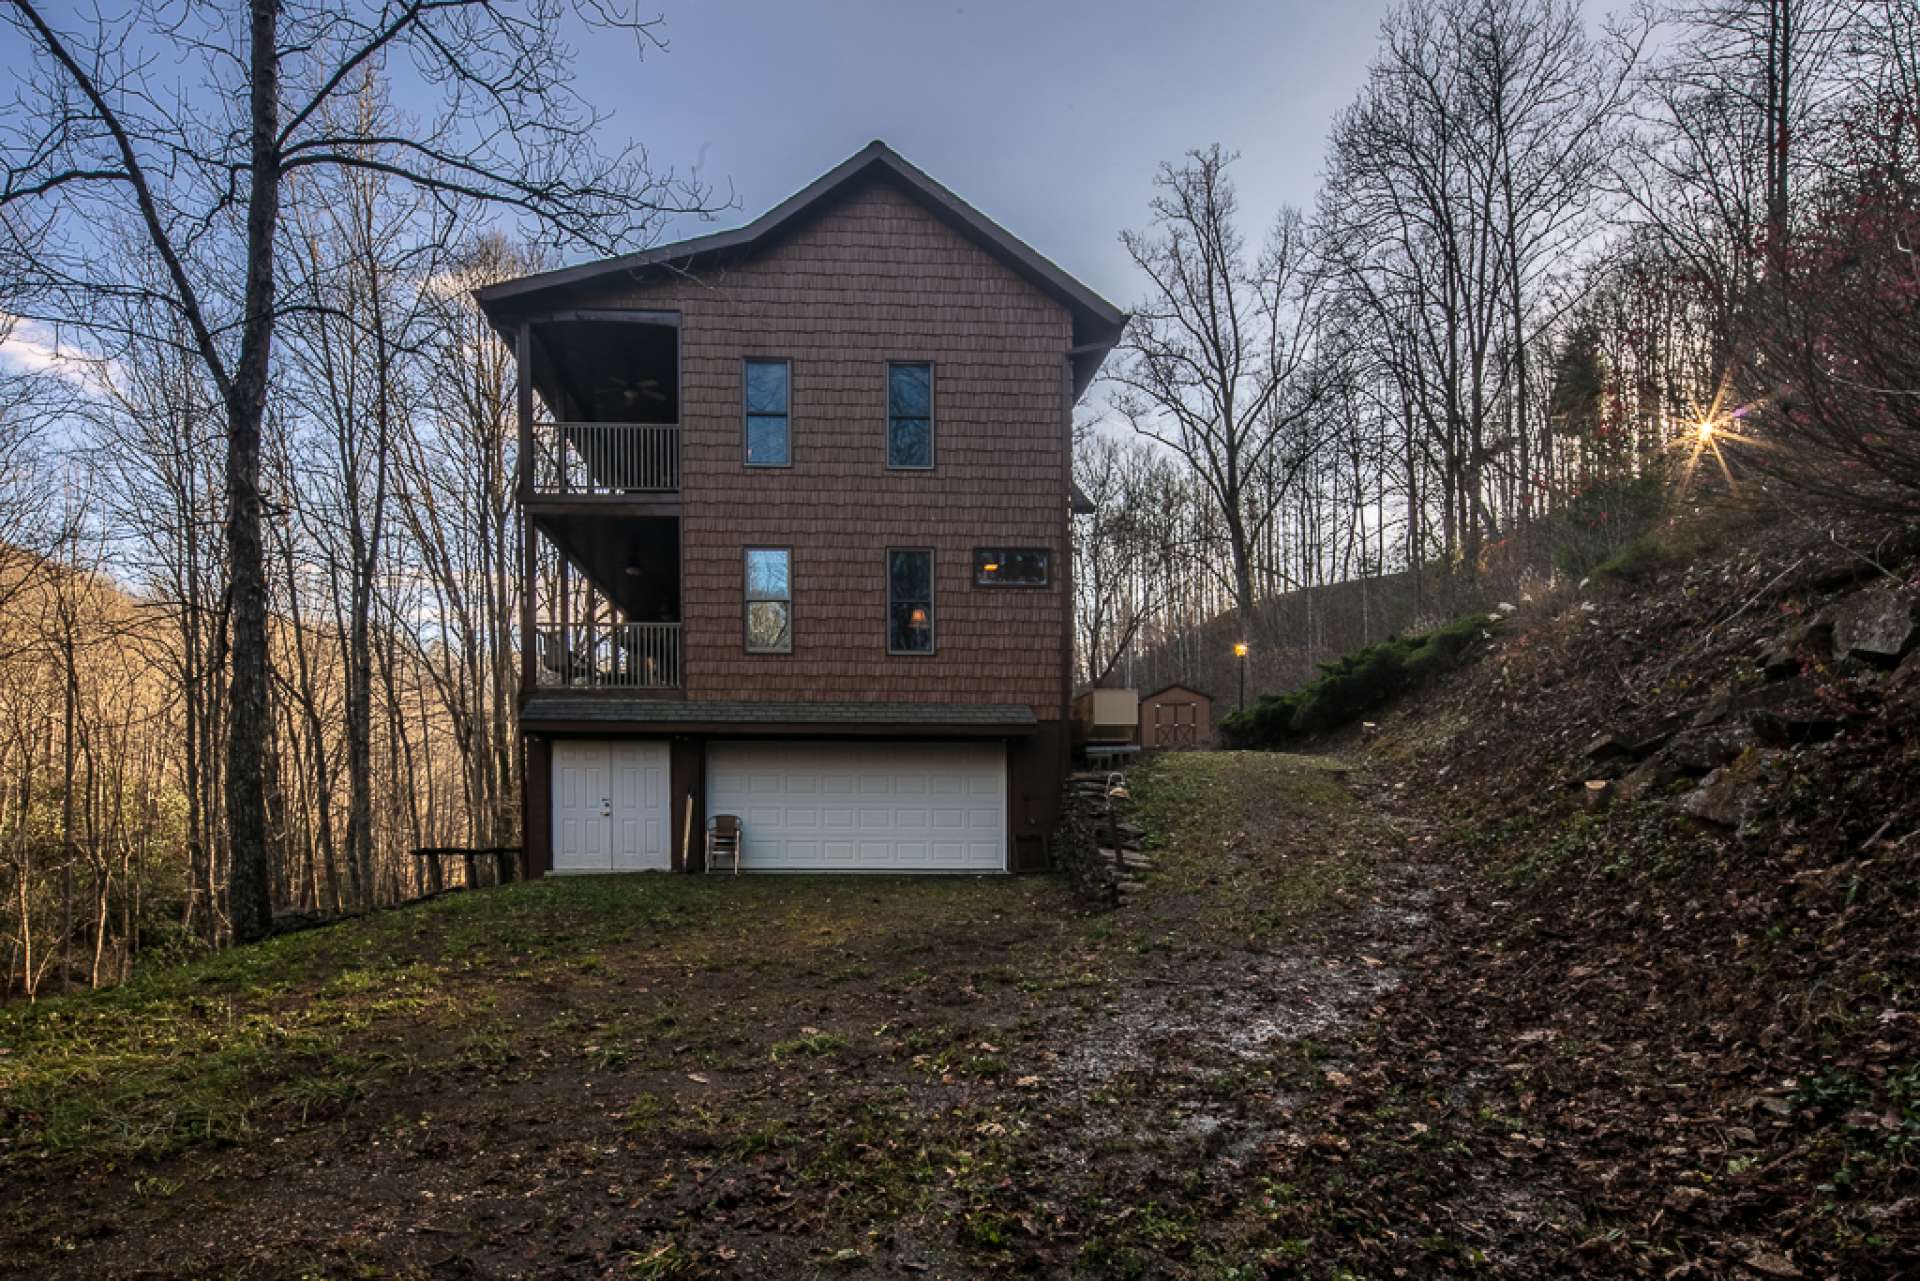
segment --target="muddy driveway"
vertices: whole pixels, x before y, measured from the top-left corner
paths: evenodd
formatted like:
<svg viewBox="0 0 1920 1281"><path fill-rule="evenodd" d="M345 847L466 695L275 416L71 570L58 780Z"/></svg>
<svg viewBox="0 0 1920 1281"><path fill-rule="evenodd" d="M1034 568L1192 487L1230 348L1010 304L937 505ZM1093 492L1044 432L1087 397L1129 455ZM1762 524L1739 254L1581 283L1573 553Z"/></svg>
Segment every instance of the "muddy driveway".
<svg viewBox="0 0 1920 1281"><path fill-rule="evenodd" d="M1423 837L1389 818L1361 780L1324 761L1269 755L1193 754L1167 757L1130 780L1156 847L1148 889L1118 912L1087 914L1057 881L676 883L659 879L510 887L399 926L355 925L257 959L220 1002L182 1003L171 988L108 1006L87 1052L126 1051L207 1020L203 1051L219 1057L218 1019L280 1021L240 1073L214 1080L196 1055L144 1076L132 1101L75 1068L76 1045L41 1025L16 1048L6 1159L5 1273L40 1277L579 1277L919 1275L1260 1276L1304 1256L1286 1208L1306 1193L1276 1173L1320 1141L1317 1119L1365 1086L1379 1003L1418 973L1437 874L1418 859ZM164 1130L167 1142L130 1145L127 1125L166 1109L207 1108L206 1123ZM67 1091L60 1127L47 1110Z"/></svg>

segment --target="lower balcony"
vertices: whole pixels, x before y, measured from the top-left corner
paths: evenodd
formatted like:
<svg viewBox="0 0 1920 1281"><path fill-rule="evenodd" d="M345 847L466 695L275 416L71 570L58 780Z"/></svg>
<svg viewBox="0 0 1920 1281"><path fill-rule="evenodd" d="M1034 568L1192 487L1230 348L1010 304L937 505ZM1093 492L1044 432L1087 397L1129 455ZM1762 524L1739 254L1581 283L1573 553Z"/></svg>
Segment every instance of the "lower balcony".
<svg viewBox="0 0 1920 1281"><path fill-rule="evenodd" d="M657 622L589 622L560 625L537 625L534 630L537 659L535 676L538 689L678 690L683 686L681 624Z"/></svg>

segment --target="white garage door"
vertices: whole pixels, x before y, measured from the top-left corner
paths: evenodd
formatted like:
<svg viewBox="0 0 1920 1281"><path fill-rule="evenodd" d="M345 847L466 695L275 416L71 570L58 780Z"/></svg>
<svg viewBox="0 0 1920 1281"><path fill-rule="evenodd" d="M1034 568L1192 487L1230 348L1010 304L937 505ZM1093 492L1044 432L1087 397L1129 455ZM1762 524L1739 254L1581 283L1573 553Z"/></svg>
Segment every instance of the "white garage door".
<svg viewBox="0 0 1920 1281"><path fill-rule="evenodd" d="M669 868L668 822L669 750L666 742L557 740L553 746L553 871L558 872L591 872L665 870Z"/></svg>
<svg viewBox="0 0 1920 1281"><path fill-rule="evenodd" d="M708 747L707 813L740 816L746 832L741 868L762 871L997 872L1006 871L1005 749L1000 743L714 743Z"/></svg>

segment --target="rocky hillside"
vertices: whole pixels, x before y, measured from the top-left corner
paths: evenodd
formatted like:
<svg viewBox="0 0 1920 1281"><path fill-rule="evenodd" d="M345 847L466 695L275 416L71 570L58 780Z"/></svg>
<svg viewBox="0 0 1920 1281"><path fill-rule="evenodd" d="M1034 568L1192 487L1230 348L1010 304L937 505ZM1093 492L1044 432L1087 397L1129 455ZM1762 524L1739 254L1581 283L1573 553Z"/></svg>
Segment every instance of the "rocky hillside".
<svg viewBox="0 0 1920 1281"><path fill-rule="evenodd" d="M1400 1167L1386 1183L1352 1182L1352 1214L1372 1214L1370 1198L1458 1197L1464 1179L1507 1188L1515 1233L1564 1235L1568 1270L1667 1276L1895 1276L1920 1256L1920 632L1920 538L1858 520L1838 527L1720 514L1661 529L1577 591L1522 605L1479 662L1384 716L1359 751L1425 830L1424 842L1462 872L1445 908L1443 938L1387 1012L1372 1091L1383 1104L1422 1093L1446 1101L1431 1158L1406 1162L1405 1121L1350 1103L1330 1121L1349 1171L1392 1158Z"/></svg>

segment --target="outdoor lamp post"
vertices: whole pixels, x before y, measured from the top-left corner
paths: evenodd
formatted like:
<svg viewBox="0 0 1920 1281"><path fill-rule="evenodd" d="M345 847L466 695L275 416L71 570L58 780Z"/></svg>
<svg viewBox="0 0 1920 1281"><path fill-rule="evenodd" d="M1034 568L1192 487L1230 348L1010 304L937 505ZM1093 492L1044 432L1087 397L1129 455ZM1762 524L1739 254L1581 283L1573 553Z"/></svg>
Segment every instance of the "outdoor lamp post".
<svg viewBox="0 0 1920 1281"><path fill-rule="evenodd" d="M1239 709L1244 712L1245 706L1246 678L1246 660L1249 648L1245 642L1236 642L1233 649L1239 671L1238 681L1239 685Z"/></svg>

